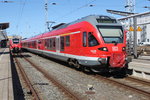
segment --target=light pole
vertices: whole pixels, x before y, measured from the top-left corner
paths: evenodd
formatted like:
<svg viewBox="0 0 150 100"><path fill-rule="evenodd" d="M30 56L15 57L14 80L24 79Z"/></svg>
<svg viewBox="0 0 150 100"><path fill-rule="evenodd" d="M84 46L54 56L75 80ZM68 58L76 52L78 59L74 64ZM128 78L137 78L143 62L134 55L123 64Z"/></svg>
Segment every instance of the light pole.
<svg viewBox="0 0 150 100"><path fill-rule="evenodd" d="M0 3L14 3L14 1L0 1Z"/></svg>
<svg viewBox="0 0 150 100"><path fill-rule="evenodd" d="M48 29L50 32L50 29L53 23L56 23L52 21L48 21L48 0L45 0L45 6L44 4L45 8L45 31ZM52 3L52 5L56 5L56 3ZM51 26L50 24L51 22Z"/></svg>
<svg viewBox="0 0 150 100"><path fill-rule="evenodd" d="M48 0L45 0L45 5L44 3L45 9L45 32L47 30L47 26L48 18Z"/></svg>
<svg viewBox="0 0 150 100"><path fill-rule="evenodd" d="M150 11L150 6L144 6L144 8L148 8ZM150 0L146 0L149 1L150 1Z"/></svg>

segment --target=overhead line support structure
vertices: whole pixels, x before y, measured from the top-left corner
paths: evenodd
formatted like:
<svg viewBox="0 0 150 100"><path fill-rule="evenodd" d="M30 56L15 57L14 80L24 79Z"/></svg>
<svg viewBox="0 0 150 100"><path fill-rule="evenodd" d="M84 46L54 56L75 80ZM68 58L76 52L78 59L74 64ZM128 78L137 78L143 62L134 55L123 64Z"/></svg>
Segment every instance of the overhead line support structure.
<svg viewBox="0 0 150 100"><path fill-rule="evenodd" d="M118 19L118 20L122 21L120 20L125 20L131 18L133 18L133 22L134 32L134 40L133 43L134 41L133 45L134 49L133 47L134 52L133 50L134 57L135 59L138 58L137 49L137 29L136 31L137 25L137 18L141 16L143 16L150 15L150 10L149 12L139 13L141 14L136 14L122 18Z"/></svg>
<svg viewBox="0 0 150 100"><path fill-rule="evenodd" d="M45 31L46 31L48 27L48 22L47 24L48 20L48 0L45 0L45 7L44 5L45 9Z"/></svg>

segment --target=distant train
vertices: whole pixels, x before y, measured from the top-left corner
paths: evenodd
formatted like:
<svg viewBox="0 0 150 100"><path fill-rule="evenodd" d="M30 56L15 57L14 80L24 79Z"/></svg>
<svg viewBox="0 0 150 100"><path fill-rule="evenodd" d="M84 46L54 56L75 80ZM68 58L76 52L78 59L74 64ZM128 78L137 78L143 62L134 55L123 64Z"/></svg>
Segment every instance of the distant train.
<svg viewBox="0 0 150 100"><path fill-rule="evenodd" d="M12 52L16 52L16 53L21 51L21 42L20 38L13 38L9 40L10 49Z"/></svg>
<svg viewBox="0 0 150 100"><path fill-rule="evenodd" d="M85 17L75 21L67 24L63 23L55 26L53 27L52 31L38 35L36 36L22 41L22 48L30 51L50 57L61 60L67 62L71 66L73 66L79 69L89 69L94 72L111 71L116 71L125 72L126 69L128 69L128 62L126 50L126 34L123 29L122 25L114 18L109 16L99 15L92 15Z"/></svg>

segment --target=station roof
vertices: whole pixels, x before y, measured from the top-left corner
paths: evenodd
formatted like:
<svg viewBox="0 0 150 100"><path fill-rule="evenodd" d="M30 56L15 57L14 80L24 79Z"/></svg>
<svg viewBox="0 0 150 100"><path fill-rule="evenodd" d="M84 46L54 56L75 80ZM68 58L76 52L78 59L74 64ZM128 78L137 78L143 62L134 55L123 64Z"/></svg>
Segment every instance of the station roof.
<svg viewBox="0 0 150 100"><path fill-rule="evenodd" d="M0 23L0 28L1 30L6 29L9 27L9 23Z"/></svg>
<svg viewBox="0 0 150 100"><path fill-rule="evenodd" d="M7 34L5 30L6 29L9 27L9 23L0 23L0 41L3 40L4 40L8 39Z"/></svg>

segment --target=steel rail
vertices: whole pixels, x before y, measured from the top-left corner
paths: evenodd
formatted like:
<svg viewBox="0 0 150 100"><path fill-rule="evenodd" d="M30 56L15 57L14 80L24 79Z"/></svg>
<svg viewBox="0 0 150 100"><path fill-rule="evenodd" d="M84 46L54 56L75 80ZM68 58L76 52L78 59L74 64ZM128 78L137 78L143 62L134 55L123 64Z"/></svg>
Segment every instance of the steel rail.
<svg viewBox="0 0 150 100"><path fill-rule="evenodd" d="M150 81L145 79L141 79L134 77L129 76L126 78L125 79L132 81L134 81L140 83L144 85L146 85L150 86Z"/></svg>
<svg viewBox="0 0 150 100"><path fill-rule="evenodd" d="M95 75L97 76L93 76L100 80L103 80L109 82L110 84L114 84L119 86L127 90L130 90L136 92L140 94L142 94L148 97L150 97L150 92L145 91L141 89L134 87L131 86L121 82L114 79L102 77L103 76Z"/></svg>
<svg viewBox="0 0 150 100"><path fill-rule="evenodd" d="M47 71L41 68L34 63L30 60L22 55L23 54L19 54L28 62L35 68L45 76L45 78L46 78L50 81L56 86L60 88L58 89L61 89L64 93L65 91L66 96L67 95L74 100L82 100L81 96L80 98L79 95L75 95L77 94L73 92L67 88L63 86L60 82L53 78L55 77L51 76L48 72L47 74Z"/></svg>
<svg viewBox="0 0 150 100"><path fill-rule="evenodd" d="M25 82L25 83L30 90L30 91L34 98L34 100L42 100L40 96L39 95L39 94L34 88L31 82L26 73L22 67L21 63L19 62L17 58L14 58L15 62L16 63L22 77ZM13 53L12 55L14 55Z"/></svg>

